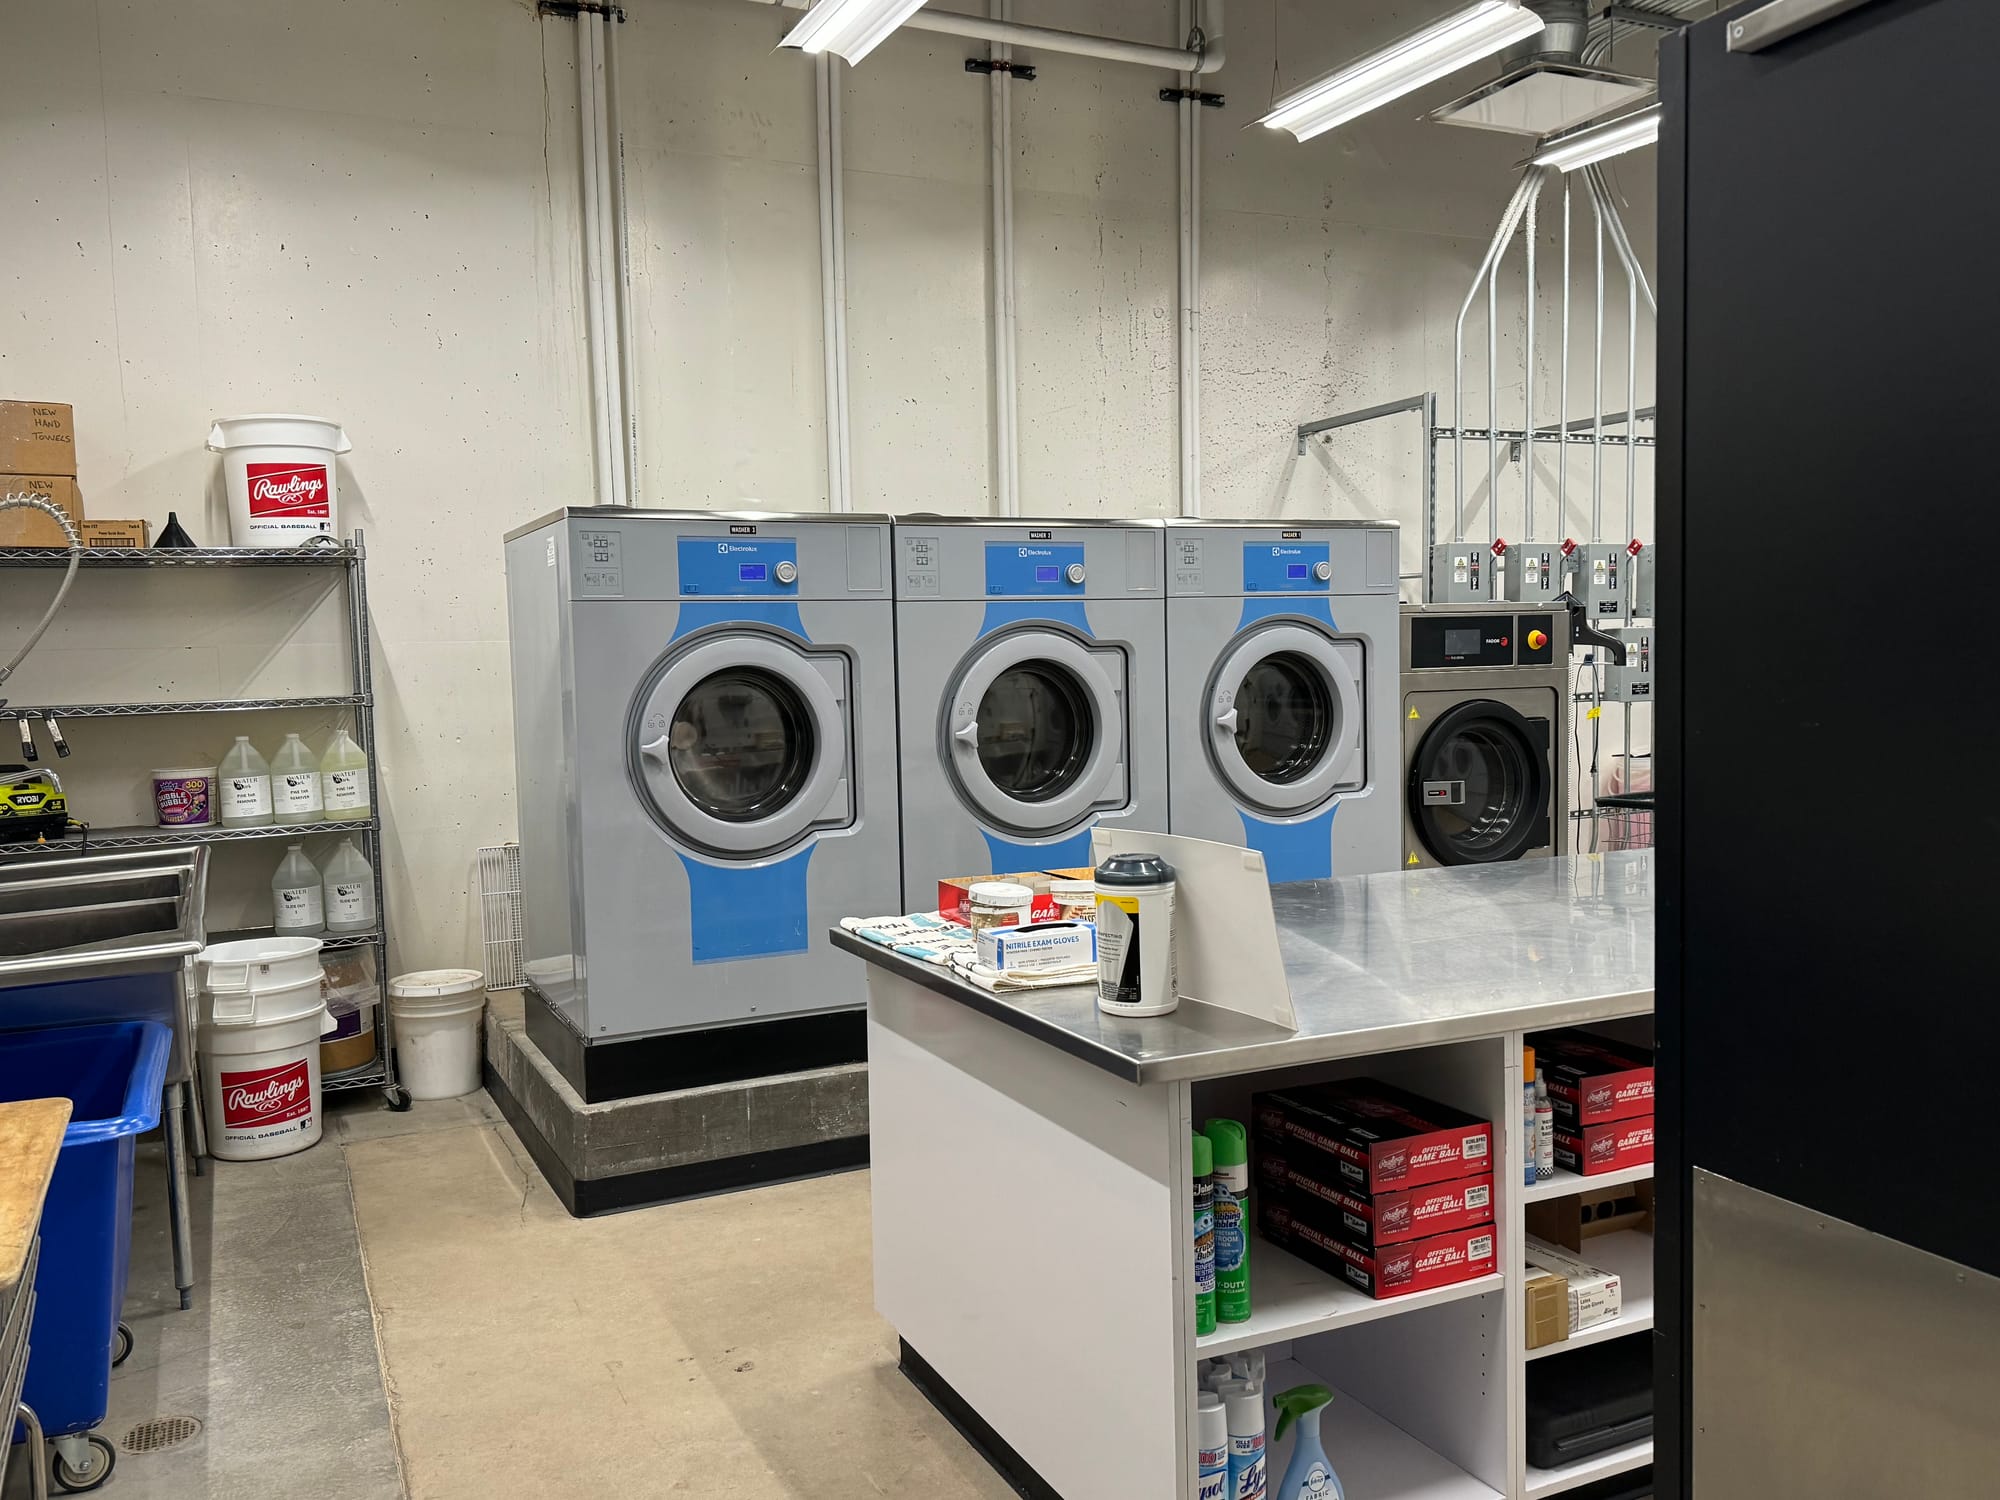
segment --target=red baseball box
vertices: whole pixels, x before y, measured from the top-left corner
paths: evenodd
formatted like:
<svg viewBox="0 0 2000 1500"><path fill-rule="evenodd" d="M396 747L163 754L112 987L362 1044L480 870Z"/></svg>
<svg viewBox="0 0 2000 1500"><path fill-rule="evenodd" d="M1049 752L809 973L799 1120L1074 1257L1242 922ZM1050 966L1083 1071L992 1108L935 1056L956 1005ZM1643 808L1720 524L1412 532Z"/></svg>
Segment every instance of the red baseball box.
<svg viewBox="0 0 2000 1500"><path fill-rule="evenodd" d="M1344 1185L1372 1196L1491 1171L1491 1124L1475 1116L1371 1079L1359 1079L1333 1084L1259 1094L1252 1099L1254 1128L1263 1141L1284 1143L1282 1153L1310 1176ZM1311 1160L1315 1153L1331 1166Z"/></svg>
<svg viewBox="0 0 2000 1500"><path fill-rule="evenodd" d="M1629 1047L1586 1032L1570 1030L1531 1036L1529 1040L1545 1073L1558 1126L1572 1129L1607 1121L1653 1115L1655 1071L1651 1058L1641 1049Z"/></svg>
<svg viewBox="0 0 2000 1500"><path fill-rule="evenodd" d="M1338 1231L1349 1241L1365 1248L1391 1245L1493 1222L1492 1178L1490 1172L1411 1189L1369 1196L1321 1180L1267 1147L1260 1150L1258 1165L1259 1202L1293 1202L1310 1198L1327 1209L1319 1222Z"/></svg>
<svg viewBox="0 0 2000 1500"><path fill-rule="evenodd" d="M1263 1236L1304 1260L1345 1279L1377 1300L1429 1290L1490 1274L1495 1268L1495 1232L1489 1224L1372 1249L1351 1243L1307 1210L1295 1214L1287 1203L1262 1203L1257 1210Z"/></svg>
<svg viewBox="0 0 2000 1500"><path fill-rule="evenodd" d="M1568 1171L1587 1176L1654 1162L1654 1118L1648 1115L1642 1118L1623 1120L1585 1126L1580 1133L1558 1126L1555 1133L1555 1157L1558 1165Z"/></svg>

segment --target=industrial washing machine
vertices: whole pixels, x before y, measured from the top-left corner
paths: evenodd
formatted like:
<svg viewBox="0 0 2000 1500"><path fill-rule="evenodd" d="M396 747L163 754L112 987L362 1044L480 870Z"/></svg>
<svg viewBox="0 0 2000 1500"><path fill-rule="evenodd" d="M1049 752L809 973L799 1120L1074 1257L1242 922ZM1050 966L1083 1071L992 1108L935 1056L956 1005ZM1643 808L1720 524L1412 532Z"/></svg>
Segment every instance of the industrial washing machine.
<svg viewBox="0 0 2000 1500"><path fill-rule="evenodd" d="M1568 849L1567 785L1571 616L1560 606L1433 605L1405 607L1402 612L1403 865L1407 868L1483 864L1563 854Z"/></svg>
<svg viewBox="0 0 2000 1500"><path fill-rule="evenodd" d="M1325 522L1304 526L1198 521L1163 522L1167 553L1169 831L1259 849L1273 882L1392 870L1400 862L1400 808L1396 727L1399 669L1398 535L1393 523Z"/></svg>
<svg viewBox="0 0 2000 1500"><path fill-rule="evenodd" d="M648 511L614 507L565 510L509 534L506 546L514 686L528 1033L588 1101L784 1072L863 1056L864 984L854 965L833 960L826 930L843 915L899 910L894 627L889 518Z"/></svg>
<svg viewBox="0 0 2000 1500"><path fill-rule="evenodd" d="M1101 820L1148 831L1167 831L1163 531L1156 524L904 517L895 524L904 892L906 909L931 909L940 877L1080 867L1090 864L1090 828Z"/></svg>

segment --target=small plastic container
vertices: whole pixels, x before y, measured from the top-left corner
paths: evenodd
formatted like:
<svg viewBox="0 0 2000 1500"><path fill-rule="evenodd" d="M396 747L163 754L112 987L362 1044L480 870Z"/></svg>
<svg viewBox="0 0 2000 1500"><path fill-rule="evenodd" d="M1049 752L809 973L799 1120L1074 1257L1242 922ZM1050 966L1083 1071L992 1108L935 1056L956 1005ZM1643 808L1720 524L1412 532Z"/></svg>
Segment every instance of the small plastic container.
<svg viewBox="0 0 2000 1500"><path fill-rule="evenodd" d="M984 882L970 886L968 893L968 924L975 933L998 927L1026 925L1030 922L1034 900L1034 891L1028 886L1011 882Z"/></svg>
<svg viewBox="0 0 2000 1500"><path fill-rule="evenodd" d="M1057 879L1050 882L1050 892L1057 909L1053 920L1094 922L1096 917L1096 887L1094 881L1077 879Z"/></svg>
<svg viewBox="0 0 2000 1500"><path fill-rule="evenodd" d="M212 826L214 819L215 769L209 768L157 768L151 772L158 825L163 828L196 828Z"/></svg>

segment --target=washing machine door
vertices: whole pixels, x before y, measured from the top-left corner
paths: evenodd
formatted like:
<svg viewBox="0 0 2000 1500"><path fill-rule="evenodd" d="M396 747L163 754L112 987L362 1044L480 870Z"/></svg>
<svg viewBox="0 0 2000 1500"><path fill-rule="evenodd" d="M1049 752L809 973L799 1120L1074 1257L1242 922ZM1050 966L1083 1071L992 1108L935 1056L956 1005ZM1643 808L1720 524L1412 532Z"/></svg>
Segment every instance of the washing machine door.
<svg viewBox="0 0 2000 1500"><path fill-rule="evenodd" d="M941 752L960 793L984 823L1032 837L1068 829L1092 813L1126 803L1124 692L1125 672L1122 651L1091 647L1075 637L1046 629L1028 629L988 638L962 666L944 706Z"/></svg>
<svg viewBox="0 0 2000 1500"><path fill-rule="evenodd" d="M844 657L802 651L774 637L740 633L702 637L665 656L637 694L630 732L630 759L635 785L654 820L674 839L726 858L753 859L781 850L815 828L846 823L853 818L848 774L847 669Z"/></svg>
<svg viewBox="0 0 2000 1500"><path fill-rule="evenodd" d="M1511 861L1551 843L1550 722L1527 717L1503 703L1476 699L1455 705L1437 717L1412 754L1408 795L1412 823L1426 849L1440 865L1457 866Z"/></svg>
<svg viewBox="0 0 2000 1500"><path fill-rule="evenodd" d="M1240 634L1224 652L1210 680L1205 706L1206 742L1216 772L1236 797L1258 810L1292 815L1313 808L1338 792L1365 786L1363 648L1358 641L1338 641L1304 624L1276 623Z"/></svg>

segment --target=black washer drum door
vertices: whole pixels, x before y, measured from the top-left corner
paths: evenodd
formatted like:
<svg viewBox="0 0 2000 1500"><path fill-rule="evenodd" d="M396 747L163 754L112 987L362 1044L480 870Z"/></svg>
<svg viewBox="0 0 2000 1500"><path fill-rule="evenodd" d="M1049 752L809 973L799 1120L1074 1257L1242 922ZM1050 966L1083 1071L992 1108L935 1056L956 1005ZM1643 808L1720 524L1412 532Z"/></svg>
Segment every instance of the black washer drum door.
<svg viewBox="0 0 2000 1500"><path fill-rule="evenodd" d="M1435 721L1413 755L1408 793L1412 820L1427 851L1443 866L1457 866L1509 862L1550 843L1550 730L1547 720L1529 719L1497 701L1473 700L1450 709Z"/></svg>

